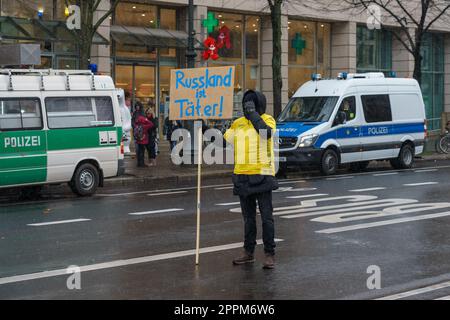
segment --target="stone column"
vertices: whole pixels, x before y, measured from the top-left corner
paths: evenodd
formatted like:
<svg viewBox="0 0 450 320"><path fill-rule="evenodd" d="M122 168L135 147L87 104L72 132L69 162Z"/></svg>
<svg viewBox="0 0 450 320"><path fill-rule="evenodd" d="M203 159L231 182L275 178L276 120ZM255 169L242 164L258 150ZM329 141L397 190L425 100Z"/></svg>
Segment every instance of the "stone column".
<svg viewBox="0 0 450 320"><path fill-rule="evenodd" d="M111 45L92 45L91 52L91 63L98 64L98 72L105 74L111 75ZM111 42L110 32L111 20L110 18L107 18L101 25L97 31L101 35L110 42ZM107 12L110 8L110 0L102 0L97 10L94 15L94 23Z"/></svg>
<svg viewBox="0 0 450 320"><path fill-rule="evenodd" d="M340 72L347 72L352 73L356 72L356 22L337 22L332 24L331 39L331 75L333 78Z"/></svg>
<svg viewBox="0 0 450 320"><path fill-rule="evenodd" d="M261 43L261 91L266 95L267 101L267 113L274 115L273 114L274 107L273 94L272 59L273 54L272 29L270 16L262 16ZM282 19L282 58L281 56L282 64L281 70L283 83L282 92L282 108L284 108L288 101L288 50L289 46L288 35L288 16L283 14Z"/></svg>
<svg viewBox="0 0 450 320"><path fill-rule="evenodd" d="M392 41L392 69L397 73L397 77L404 78L412 78L414 70L414 58L412 54L407 50L400 40L393 36ZM408 41L406 35L402 35L402 41L406 42Z"/></svg>

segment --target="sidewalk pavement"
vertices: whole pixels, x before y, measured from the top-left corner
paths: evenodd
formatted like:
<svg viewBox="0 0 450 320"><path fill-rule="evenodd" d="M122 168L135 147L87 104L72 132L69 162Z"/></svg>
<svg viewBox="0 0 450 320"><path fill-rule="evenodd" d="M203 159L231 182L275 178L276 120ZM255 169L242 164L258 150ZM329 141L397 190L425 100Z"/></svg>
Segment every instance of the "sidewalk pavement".
<svg viewBox="0 0 450 320"><path fill-rule="evenodd" d="M146 168L137 168L137 161L134 153L130 156L126 156L125 161L126 170L123 176L113 178L105 179L104 187L134 187L138 186L155 187L163 187L165 188L176 187L183 184L197 183L197 165L177 165L173 164L170 158L169 146L165 140L160 143L160 153L157 158L157 162L156 166L150 166ZM233 171L233 165L208 165L204 164L202 167L202 179L211 179L230 178ZM450 154L427 153L416 158L417 162L427 161L434 162L445 160L450 160ZM289 175L294 177L305 172L300 171L299 173L290 171ZM147 153L146 155L146 163L148 163Z"/></svg>

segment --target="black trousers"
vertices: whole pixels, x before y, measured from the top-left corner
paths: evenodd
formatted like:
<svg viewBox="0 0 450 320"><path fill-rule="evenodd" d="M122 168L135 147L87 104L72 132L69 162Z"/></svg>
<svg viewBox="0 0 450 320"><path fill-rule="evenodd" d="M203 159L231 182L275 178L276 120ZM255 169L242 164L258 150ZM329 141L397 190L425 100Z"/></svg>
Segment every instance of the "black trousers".
<svg viewBox="0 0 450 320"><path fill-rule="evenodd" d="M272 199L272 191L256 194L245 197L240 196L240 201L245 227L245 233L244 248L247 253L253 254L255 249L257 233L256 216L256 209L257 203L261 214L263 235L264 249L265 254L275 255L275 236Z"/></svg>
<svg viewBox="0 0 450 320"><path fill-rule="evenodd" d="M150 137L149 144L146 145L146 148L148 153L149 159L156 159L156 143L155 139L151 138Z"/></svg>
<svg viewBox="0 0 450 320"><path fill-rule="evenodd" d="M139 167L143 167L145 164L145 155L146 145L142 144L136 144L137 150L136 149L137 165Z"/></svg>

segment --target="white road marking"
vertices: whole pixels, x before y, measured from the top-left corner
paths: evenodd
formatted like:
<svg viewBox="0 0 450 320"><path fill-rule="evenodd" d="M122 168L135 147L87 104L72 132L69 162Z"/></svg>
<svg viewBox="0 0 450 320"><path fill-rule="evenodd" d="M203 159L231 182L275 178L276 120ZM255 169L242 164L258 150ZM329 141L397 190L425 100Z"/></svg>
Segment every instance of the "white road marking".
<svg viewBox="0 0 450 320"><path fill-rule="evenodd" d="M184 211L184 209L178 208L170 208L172 209L167 209L155 210L151 211L139 212L129 213L129 215L145 215L161 213L176 212L180 211Z"/></svg>
<svg viewBox="0 0 450 320"><path fill-rule="evenodd" d="M298 199L307 198L323 196L327 196L330 194L311 194L307 195L291 196L289 196L285 198L292 199Z"/></svg>
<svg viewBox="0 0 450 320"><path fill-rule="evenodd" d="M413 172L418 173L433 172L435 172L439 170L437 169L425 169L421 170L416 170Z"/></svg>
<svg viewBox="0 0 450 320"><path fill-rule="evenodd" d="M374 174L372 175L376 177L381 176L396 175L399 173L397 172L386 172L388 173L382 173Z"/></svg>
<svg viewBox="0 0 450 320"><path fill-rule="evenodd" d="M272 192L275 192L273 193L290 192L298 192L313 191L318 189L316 188L302 188L286 187L282 187L278 189Z"/></svg>
<svg viewBox="0 0 450 320"><path fill-rule="evenodd" d="M148 196L157 196L168 195L181 194L189 192L187 191L174 191L172 192L153 193L149 193Z"/></svg>
<svg viewBox="0 0 450 320"><path fill-rule="evenodd" d="M54 225L71 223L80 222L91 221L91 219L85 219L81 218L83 219L76 219L66 220L47 222L41 223L37 223L28 224L26 225L36 227L40 226L43 226Z"/></svg>
<svg viewBox="0 0 450 320"><path fill-rule="evenodd" d="M349 192L366 192L373 191L384 190L387 188L383 187L372 187L374 188L359 189L349 190Z"/></svg>
<svg viewBox="0 0 450 320"><path fill-rule="evenodd" d="M424 182L422 183L418 183L404 184L404 186L420 186L431 185L435 185L439 183L437 182Z"/></svg>
<svg viewBox="0 0 450 320"><path fill-rule="evenodd" d="M446 296L442 297L441 297L434 300L450 300L450 296Z"/></svg>
<svg viewBox="0 0 450 320"><path fill-rule="evenodd" d="M146 194L158 192L169 192L185 190L187 191L192 190L197 190L197 189L196 185L195 187L184 187L180 188L164 189L151 190L122 193L108 194L96 194L96 196L105 197L109 197L126 196L133 195ZM220 187L229 186L231 185L229 184L219 184L217 185L212 185L204 186L200 187L203 189Z"/></svg>
<svg viewBox="0 0 450 320"><path fill-rule="evenodd" d="M223 203L215 204L218 206L227 206L238 205L241 203L239 202L232 202L228 203Z"/></svg>
<svg viewBox="0 0 450 320"><path fill-rule="evenodd" d="M172 259L181 257L192 256L196 254L196 249L188 250L142 257L134 258L123 260L117 260L103 263L81 266L80 269L81 272L95 271L105 269L139 264ZM19 275L8 277L0 278L0 285L46 278L67 275L67 269L57 269L57 270L38 272L36 273ZM210 253L224 251L233 249L242 248L243 243L233 243L231 244L201 248L199 253ZM280 242L285 241L282 239L275 239L275 242ZM262 241L258 239L257 244L261 246Z"/></svg>
<svg viewBox="0 0 450 320"><path fill-rule="evenodd" d="M283 181L279 182L280 185L284 184L297 183L304 183L307 181L303 180L290 180L288 181Z"/></svg>
<svg viewBox="0 0 450 320"><path fill-rule="evenodd" d="M392 219L388 220L369 223L358 224L344 227L332 228L315 231L318 233L332 234L335 233L350 231L362 229L366 229L381 226L396 224L415 221L431 219L443 217L450 216L450 212L441 212L443 213L430 214L404 218Z"/></svg>
<svg viewBox="0 0 450 320"><path fill-rule="evenodd" d="M299 218L319 215L340 213L341 212L358 211L368 209L385 207L406 204L417 203L417 200L401 199L381 199L379 200L370 201L359 203L354 203L328 206L315 208L305 209L289 210L287 211L275 212L274 215L284 215L280 218L288 219ZM298 212L303 212L305 213L294 214Z"/></svg>
<svg viewBox="0 0 450 320"><path fill-rule="evenodd" d="M352 179L355 177L353 176L341 176L343 177L338 177L328 178L325 180L330 181L340 180L347 179Z"/></svg>
<svg viewBox="0 0 450 320"><path fill-rule="evenodd" d="M450 281L449 281L429 286L404 292L392 295L391 295L376 299L377 300L396 300L421 294L441 289L445 288L450 287Z"/></svg>
<svg viewBox="0 0 450 320"><path fill-rule="evenodd" d="M227 190L232 189L235 187L233 186L227 186L229 187L225 187L213 188L216 190Z"/></svg>

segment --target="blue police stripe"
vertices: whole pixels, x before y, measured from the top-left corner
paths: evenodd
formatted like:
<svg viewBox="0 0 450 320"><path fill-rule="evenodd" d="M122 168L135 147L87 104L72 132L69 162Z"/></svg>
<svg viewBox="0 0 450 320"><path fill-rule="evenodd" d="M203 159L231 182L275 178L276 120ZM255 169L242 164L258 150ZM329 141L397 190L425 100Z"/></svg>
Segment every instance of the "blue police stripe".
<svg viewBox="0 0 450 320"><path fill-rule="evenodd" d="M360 129L355 131L353 126L341 128L333 129L330 131L319 136L319 137L313 147L319 148L326 140L331 139L351 139L365 137L372 137L390 135L404 134L413 133L421 133L425 131L424 125L423 121L419 123L391 124L385 125L369 125L361 126Z"/></svg>

